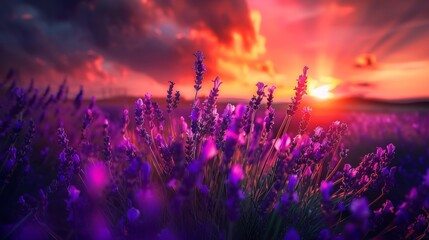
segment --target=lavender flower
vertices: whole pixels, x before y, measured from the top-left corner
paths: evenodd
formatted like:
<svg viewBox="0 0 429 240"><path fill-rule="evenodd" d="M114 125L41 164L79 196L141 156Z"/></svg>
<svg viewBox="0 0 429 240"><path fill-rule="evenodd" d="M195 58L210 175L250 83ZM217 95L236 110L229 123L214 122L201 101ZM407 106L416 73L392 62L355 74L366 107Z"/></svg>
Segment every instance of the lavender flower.
<svg viewBox="0 0 429 240"><path fill-rule="evenodd" d="M302 135L303 135L308 126L310 118L311 118L311 114L312 110L310 107L304 107L302 111L303 113L302 119L299 125L299 134Z"/></svg>
<svg viewBox="0 0 429 240"><path fill-rule="evenodd" d="M394 215L394 209L395 209L391 201L387 199L385 203L383 203L382 207L377 210L374 211L374 216L373 220L375 225L378 226L380 226L383 222L389 218Z"/></svg>
<svg viewBox="0 0 429 240"><path fill-rule="evenodd" d="M240 202L243 198L244 200L244 195L239 185L240 181L244 178L244 174L242 169L240 165L234 165L231 169L228 180L228 193L229 193L226 205L227 205L228 216L231 221L235 221L239 219L240 215Z"/></svg>
<svg viewBox="0 0 429 240"><path fill-rule="evenodd" d="M353 200L350 206L350 210L352 215L352 221L346 225L345 234L345 236L349 239L361 239L365 236L368 229L368 219L370 215L370 213L367 199L365 198L359 198L361 199L357 199Z"/></svg>
<svg viewBox="0 0 429 240"><path fill-rule="evenodd" d="M195 82L195 83L194 87L196 91L197 93L201 88L204 73L206 72L206 68L203 62L205 58L203 55L204 54L200 51L197 51L194 55L196 58L194 65L194 69L196 73Z"/></svg>
<svg viewBox="0 0 429 240"><path fill-rule="evenodd" d="M192 110L192 112L190 116L191 122L191 129L194 136L198 135L200 131L201 127L201 110L199 106L199 101L197 100Z"/></svg>
<svg viewBox="0 0 429 240"><path fill-rule="evenodd" d="M171 161L171 153L169 147L165 142L161 135L159 133L156 137L156 141L157 141L160 152L162 157L165 162L170 163Z"/></svg>
<svg viewBox="0 0 429 240"><path fill-rule="evenodd" d="M28 129L28 131L25 136L24 140L24 144L22 148L19 153L18 161L22 162L23 161L28 163L29 161L29 155L32 149L31 148L32 140L34 136L36 129L36 127L34 121L31 119L30 118Z"/></svg>
<svg viewBox="0 0 429 240"><path fill-rule="evenodd" d="M331 181L322 181L320 187L320 192L322 196L321 202L322 212L327 223L332 224L335 220L335 216L333 212L333 204L331 200L331 195L333 184Z"/></svg>
<svg viewBox="0 0 429 240"><path fill-rule="evenodd" d="M299 236L298 232L297 232L292 228L290 228L287 232L284 238L284 240L300 240L300 236Z"/></svg>
<svg viewBox="0 0 429 240"><path fill-rule="evenodd" d="M232 122L229 128L226 133L226 137L224 146L223 151L223 162L225 166L228 166L232 160L232 158L235 152L238 141L238 124L239 120L235 118Z"/></svg>
<svg viewBox="0 0 429 240"><path fill-rule="evenodd" d="M153 115L152 117L153 112L151 98L151 94L147 93L146 93L143 101L144 105L144 111L145 117L149 123L150 127L153 127Z"/></svg>
<svg viewBox="0 0 429 240"><path fill-rule="evenodd" d="M271 107L269 107L268 111L264 119L265 125L264 131L261 137L260 142L262 144L265 142L271 131L274 124L274 109Z"/></svg>
<svg viewBox="0 0 429 240"><path fill-rule="evenodd" d="M266 95L265 94L265 88L268 86L261 82L258 82L256 85L258 89L257 90L256 94L257 94L255 99L254 97L252 104L253 110L257 110L263 99Z"/></svg>
<svg viewBox="0 0 429 240"><path fill-rule="evenodd" d="M204 163L212 159L217 155L218 151L216 147L215 142L210 138L203 143L202 150L200 154L200 160Z"/></svg>
<svg viewBox="0 0 429 240"><path fill-rule="evenodd" d="M92 110L95 105L96 98L94 97L96 96L92 96L90 100L90 102L88 108L89 109L91 109Z"/></svg>
<svg viewBox="0 0 429 240"><path fill-rule="evenodd" d="M144 140L147 145L151 145L152 143L152 138L148 131L144 128L140 128L139 130L138 128L138 135Z"/></svg>
<svg viewBox="0 0 429 240"><path fill-rule="evenodd" d="M267 101L266 108L268 111L271 107L273 102L274 96L273 94L276 88L275 86L270 86L272 87L268 88L268 92Z"/></svg>
<svg viewBox="0 0 429 240"><path fill-rule="evenodd" d="M195 143L193 135L191 130L188 130L186 133L186 140L185 151L186 159L189 163L194 158L193 154L194 150L194 145Z"/></svg>
<svg viewBox="0 0 429 240"><path fill-rule="evenodd" d="M228 103L222 115L222 117L218 122L216 138L216 143L217 149L222 149L224 145L224 140L226 131L230 125L232 121L232 114L233 114L235 110L235 106Z"/></svg>
<svg viewBox="0 0 429 240"><path fill-rule="evenodd" d="M103 140L104 145L103 152L104 160L109 163L110 163L112 157L112 153L111 140L109 134L109 123L108 119L105 119L103 126L104 130L103 129L104 142Z"/></svg>
<svg viewBox="0 0 429 240"><path fill-rule="evenodd" d="M320 190L322 197L322 198L324 201L328 201L330 200L330 196L332 191L333 184L331 181L327 182L327 181L322 181L321 185L320 186Z"/></svg>
<svg viewBox="0 0 429 240"><path fill-rule="evenodd" d="M144 122L143 113L143 101L140 97L136 102L135 116L136 126L137 128L141 128Z"/></svg>
<svg viewBox="0 0 429 240"><path fill-rule="evenodd" d="M172 108L175 109L177 108L180 101L180 91L176 91L175 93L175 97L173 101Z"/></svg>
<svg viewBox="0 0 429 240"><path fill-rule="evenodd" d="M246 105L246 110L242 120L242 124L243 130L246 134L247 135L249 135L252 129L252 120L253 113L254 111L252 105L253 107L253 99L252 100L247 107Z"/></svg>
<svg viewBox="0 0 429 240"><path fill-rule="evenodd" d="M290 206L294 203L298 203L299 200L297 192L296 193L295 188L298 182L298 176L296 175L290 175L289 178L288 182L287 187L280 200L279 210L285 217L287 214L287 212Z"/></svg>
<svg viewBox="0 0 429 240"><path fill-rule="evenodd" d="M288 107L287 114L289 116L293 116L297 110L299 105L302 100L303 95L306 94L307 86L307 73L308 67L305 66L303 69L303 74L299 76L298 81L297 79L298 84L295 88L295 95L296 96L292 97L291 102Z"/></svg>
<svg viewBox="0 0 429 240"><path fill-rule="evenodd" d="M152 102L152 107L154 115L154 118L157 120L159 129L162 129L163 125L163 123L165 119L163 115L162 111L158 104L156 102Z"/></svg>
<svg viewBox="0 0 429 240"><path fill-rule="evenodd" d="M132 208L128 209L127 213L127 217L128 221L132 223L136 221L139 217L140 216L140 212L137 208L131 207Z"/></svg>
<svg viewBox="0 0 429 240"><path fill-rule="evenodd" d="M76 96L74 101L74 105L76 109L80 109L83 99L83 87L81 84L79 92Z"/></svg>
<svg viewBox="0 0 429 240"><path fill-rule="evenodd" d="M124 137L128 126L129 124L129 113L127 109L124 109L122 114L121 121L121 133L123 136ZM140 121L139 124L142 120L140 118L138 120ZM137 120L135 121L137 122ZM135 124L137 125L137 123Z"/></svg>
<svg viewBox="0 0 429 240"><path fill-rule="evenodd" d="M65 200L66 204L66 209L69 213L69 216L67 217L67 221L71 221L75 219L76 212L76 208L77 208L76 204L80 195L81 191L73 185L72 185L68 187L68 199Z"/></svg>
<svg viewBox="0 0 429 240"><path fill-rule="evenodd" d="M88 108L85 114L84 119L81 130L81 140L87 139L86 138L86 132L87 128L90 124L93 118L93 113L91 109L89 108Z"/></svg>
<svg viewBox="0 0 429 240"><path fill-rule="evenodd" d="M261 203L258 210L261 215L265 216L270 213L273 209L277 201L277 197L282 190L283 184L285 182L288 164L286 161L289 156L286 152L285 154L279 154L276 163L274 171L274 182L273 186L267 194ZM289 195L285 195L285 201L288 201L290 195L293 199L293 190L295 183L296 185L297 177L293 175L290 178L290 188L288 192ZM283 208L283 209L287 208L291 202L287 202ZM286 210L282 210L283 213Z"/></svg>
<svg viewBox="0 0 429 240"><path fill-rule="evenodd" d="M421 207L429 208L429 180L428 182L429 176L429 168L425 175L421 184L417 187L412 188L409 193L406 197L406 201L401 204L395 214L396 215L395 222L397 226L401 229L409 224L412 218L417 216Z"/></svg>
<svg viewBox="0 0 429 240"><path fill-rule="evenodd" d="M12 146L12 147L9 148L8 152L9 157L4 166L4 170L10 174L15 166L17 159L17 152L16 148Z"/></svg>
<svg viewBox="0 0 429 240"><path fill-rule="evenodd" d="M219 77L216 77L214 81L213 80L214 85L205 103L203 110L202 117L201 122L202 120L202 125L201 134L204 135L212 136L214 133L215 127L216 113L216 109L215 107L218 95L219 89L219 87L222 83Z"/></svg>
<svg viewBox="0 0 429 240"><path fill-rule="evenodd" d="M406 236L408 239L418 238L419 235L424 236L426 235L426 230L428 226L429 219L427 215L419 214L414 222L408 226L408 232ZM424 233L423 234L423 235L420 234Z"/></svg>
<svg viewBox="0 0 429 240"><path fill-rule="evenodd" d="M68 192L70 199L70 201L75 202L79 197L81 191L78 189L73 185L72 185L68 188Z"/></svg>
<svg viewBox="0 0 429 240"><path fill-rule="evenodd" d="M60 145L64 148L68 148L69 141L67 137L67 133L66 135L64 128L59 128L58 131L58 137Z"/></svg>
<svg viewBox="0 0 429 240"><path fill-rule="evenodd" d="M175 199L178 200L181 204L185 199L189 198L190 191L196 186L198 181L200 181L200 177L202 166L202 162L198 160L195 160L189 164L187 170L188 174L184 179L182 184L179 189L177 198Z"/></svg>
<svg viewBox="0 0 429 240"><path fill-rule="evenodd" d="M172 112L173 108L173 91L174 85L175 83L171 81L169 81L170 85L169 84L169 89L167 91L167 96L166 100L167 104L166 109L167 107L167 112L168 114Z"/></svg>

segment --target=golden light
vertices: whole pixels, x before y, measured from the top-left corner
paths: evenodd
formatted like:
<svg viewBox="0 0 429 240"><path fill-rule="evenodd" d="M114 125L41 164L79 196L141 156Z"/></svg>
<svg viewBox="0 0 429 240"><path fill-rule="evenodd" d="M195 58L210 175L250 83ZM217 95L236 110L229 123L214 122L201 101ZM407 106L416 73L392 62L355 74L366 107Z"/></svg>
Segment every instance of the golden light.
<svg viewBox="0 0 429 240"><path fill-rule="evenodd" d="M340 82L340 80L336 78L332 77L324 76L322 76L317 79L310 79L309 83L308 84L308 94L311 96L321 100L330 99L335 97L335 94L331 92L337 87Z"/></svg>
<svg viewBox="0 0 429 240"><path fill-rule="evenodd" d="M334 94L330 92L330 86L328 85L322 85L324 86L317 87L313 89L310 89L309 94L311 96L321 99L328 99L333 97L334 95Z"/></svg>

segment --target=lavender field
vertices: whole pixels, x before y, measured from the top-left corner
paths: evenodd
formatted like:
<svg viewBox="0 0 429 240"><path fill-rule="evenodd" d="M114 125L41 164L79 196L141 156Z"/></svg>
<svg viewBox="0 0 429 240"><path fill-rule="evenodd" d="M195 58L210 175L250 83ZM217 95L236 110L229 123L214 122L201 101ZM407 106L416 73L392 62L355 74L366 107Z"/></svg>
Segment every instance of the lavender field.
<svg viewBox="0 0 429 240"><path fill-rule="evenodd" d="M179 90L172 81L164 99L152 98L149 89L136 99L127 98L98 100L85 95L85 88L74 96L69 95L66 81L57 90L50 87L36 89L33 85L19 86L11 74L2 79L0 110L0 239L283 239L429 239L429 109L424 104L400 104L350 100L317 103L306 99L308 67L298 72L294 95L287 104L276 100L287 97L276 95L275 86L268 86L261 82L254 87L254 95L243 103L231 102L222 98L222 88L228 86L219 79L204 79L205 67L203 54L198 51L195 55L194 80L187 85L195 91L195 99L186 101L181 98ZM212 89L206 98L199 95L203 81L213 81Z"/></svg>

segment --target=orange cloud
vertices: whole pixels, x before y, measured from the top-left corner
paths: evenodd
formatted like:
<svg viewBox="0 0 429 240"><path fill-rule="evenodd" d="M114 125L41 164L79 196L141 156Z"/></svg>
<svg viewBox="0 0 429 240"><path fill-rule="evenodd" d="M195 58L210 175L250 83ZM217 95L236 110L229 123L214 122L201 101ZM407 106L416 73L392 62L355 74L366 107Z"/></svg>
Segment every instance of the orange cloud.
<svg viewBox="0 0 429 240"><path fill-rule="evenodd" d="M345 16L350 14L354 12L355 11L355 7L347 5L341 5L336 3L332 3L328 5L327 8L328 13L331 14L338 16Z"/></svg>

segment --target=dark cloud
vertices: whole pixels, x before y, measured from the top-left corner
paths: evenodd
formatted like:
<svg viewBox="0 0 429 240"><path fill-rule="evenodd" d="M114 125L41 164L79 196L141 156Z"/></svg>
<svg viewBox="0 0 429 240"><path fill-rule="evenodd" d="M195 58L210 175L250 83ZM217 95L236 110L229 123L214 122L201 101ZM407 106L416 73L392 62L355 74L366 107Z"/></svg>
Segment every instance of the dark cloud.
<svg viewBox="0 0 429 240"><path fill-rule="evenodd" d="M192 29L209 31L222 44L227 45L231 44L233 31L241 35L247 47L255 41L255 33L249 17L249 10L245 0L202 1L195 0L179 1L160 0L156 1L124 0L67 0L63 1L49 0L25 0L23 1L5 1L0 11L0 71L6 74L8 67L14 67L30 75L40 76L48 70L78 78L85 78L89 75L104 78L108 77L101 67L100 60L107 61L113 64L147 74L160 81L166 81L192 71L192 53L199 49L205 51L210 62L212 46L203 41L195 41L189 38L176 38L177 33L188 33ZM156 33L155 29L166 24L175 25L168 29L161 29L166 32ZM171 23L166 23L166 19L170 19Z"/></svg>
<svg viewBox="0 0 429 240"><path fill-rule="evenodd" d="M360 24L372 29L383 27L387 30L368 48L368 52L374 52L381 46L395 36L399 34L407 35L409 42L411 34L404 34L404 30L397 28L400 28L410 24L419 24L422 22L429 23L429 1L423 0L412 1L393 0L389 1L361 1L366 3L363 7L362 16L360 18ZM418 33L417 28L410 26L405 33L413 32Z"/></svg>
<svg viewBox="0 0 429 240"><path fill-rule="evenodd" d="M244 40L248 47L255 41L255 33L249 17L249 9L245 0L234 0L236 1L226 0L209 1L193 0L178 1L174 0L157 0L157 5L161 7L166 13L174 17L179 24L186 26L191 26L194 28L208 28L213 32L220 42L228 44L231 43L232 37L231 32L236 32L243 36Z"/></svg>

